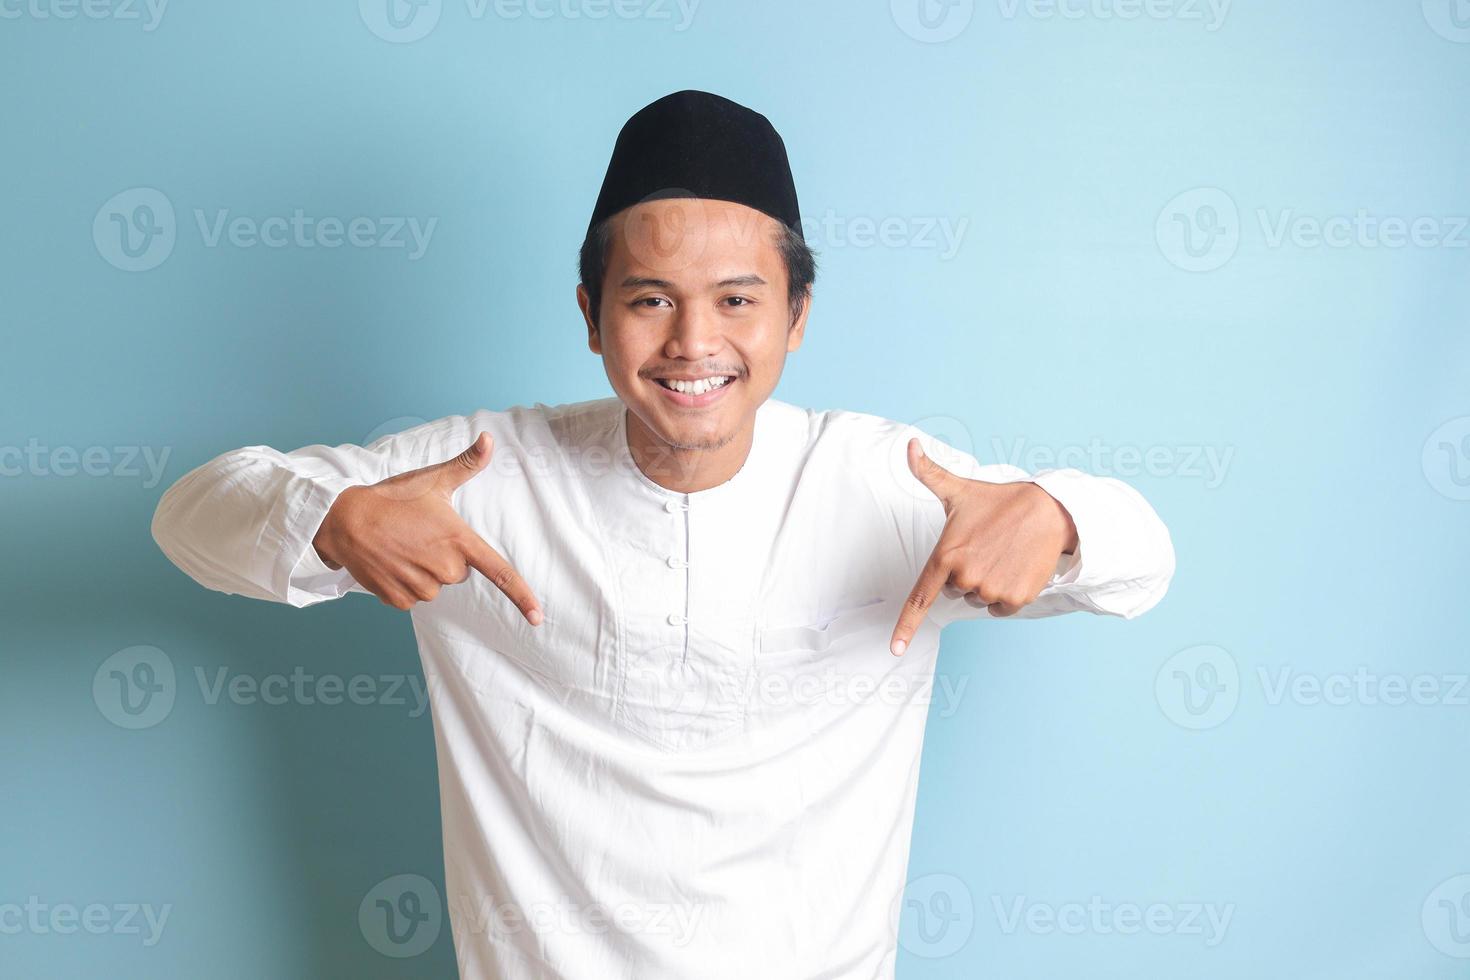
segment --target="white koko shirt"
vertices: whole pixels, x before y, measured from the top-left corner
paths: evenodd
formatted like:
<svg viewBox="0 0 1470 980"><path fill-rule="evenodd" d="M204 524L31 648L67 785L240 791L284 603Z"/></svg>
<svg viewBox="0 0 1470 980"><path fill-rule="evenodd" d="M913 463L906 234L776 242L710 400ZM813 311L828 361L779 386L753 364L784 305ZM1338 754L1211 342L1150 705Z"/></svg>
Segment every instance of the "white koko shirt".
<svg viewBox="0 0 1470 980"><path fill-rule="evenodd" d="M657 486L631 462L623 403L611 398L445 418L362 446L311 446L286 454L259 445L224 454L188 474L163 495L153 535L171 560L206 588L303 606L361 590L347 572L327 569L310 542L339 491L457 455L484 429L496 439L490 466L454 494L457 513L519 570L539 598L546 619L535 628L478 573L411 612L431 699L442 802L446 900L463 977L616 980L891 978L924 729L942 625L989 614L961 598L941 596L901 659L887 651L899 610L944 526L943 505L907 470L905 443L917 435L933 459L963 476L999 482L1033 479L1068 508L1081 542L1023 618L1080 610L1132 618L1160 601L1175 568L1170 536L1149 505L1125 483L1063 469L1030 476L1012 466L983 465L912 426L849 411L812 411L770 399L758 409L752 449L741 469L724 484L687 495Z"/></svg>

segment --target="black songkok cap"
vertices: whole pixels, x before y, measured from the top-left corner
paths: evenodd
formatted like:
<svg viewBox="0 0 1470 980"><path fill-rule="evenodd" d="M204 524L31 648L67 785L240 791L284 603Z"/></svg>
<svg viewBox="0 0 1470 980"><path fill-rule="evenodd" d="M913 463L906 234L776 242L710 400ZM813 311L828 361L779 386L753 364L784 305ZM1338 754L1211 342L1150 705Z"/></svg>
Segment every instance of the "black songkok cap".
<svg viewBox="0 0 1470 980"><path fill-rule="evenodd" d="M603 220L642 201L673 197L690 197L731 201L761 211L801 233L797 195L783 140L766 117L738 103L710 93L685 89L659 99L635 113L620 130L587 233Z"/></svg>

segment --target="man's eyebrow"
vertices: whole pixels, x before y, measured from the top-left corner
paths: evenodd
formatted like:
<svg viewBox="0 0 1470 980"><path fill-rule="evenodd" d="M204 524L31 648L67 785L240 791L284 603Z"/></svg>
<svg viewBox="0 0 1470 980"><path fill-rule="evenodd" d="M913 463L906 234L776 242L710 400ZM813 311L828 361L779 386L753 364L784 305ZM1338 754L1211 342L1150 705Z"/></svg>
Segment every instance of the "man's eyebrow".
<svg viewBox="0 0 1470 980"><path fill-rule="evenodd" d="M651 288L668 290L673 288L673 284L669 281L651 277L629 276L620 283L620 288L626 289ZM724 279L714 284L715 288L750 287L768 285L767 281L762 277L754 273L735 276Z"/></svg>
<svg viewBox="0 0 1470 980"><path fill-rule="evenodd" d="M620 288L625 289L646 288L669 289L673 286L669 281L647 277L630 276L621 281Z"/></svg>
<svg viewBox="0 0 1470 980"><path fill-rule="evenodd" d="M757 274L745 274L722 280L716 284L716 288L730 288L734 287L767 285L767 281Z"/></svg>

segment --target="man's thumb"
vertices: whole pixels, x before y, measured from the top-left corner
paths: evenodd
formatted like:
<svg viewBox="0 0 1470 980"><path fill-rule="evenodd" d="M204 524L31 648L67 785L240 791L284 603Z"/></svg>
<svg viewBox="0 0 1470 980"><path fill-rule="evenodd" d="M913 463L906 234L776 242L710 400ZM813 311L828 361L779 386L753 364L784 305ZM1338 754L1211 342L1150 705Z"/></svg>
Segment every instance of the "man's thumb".
<svg viewBox="0 0 1470 980"><path fill-rule="evenodd" d="M910 438L907 449L907 459L911 472L942 501L947 503L954 475L927 456L924 452L920 441L916 438Z"/></svg>
<svg viewBox="0 0 1470 980"><path fill-rule="evenodd" d="M487 432L480 432L472 443L460 454L438 465L440 484L443 489L451 491L467 482L483 470L489 463L493 448L493 437Z"/></svg>

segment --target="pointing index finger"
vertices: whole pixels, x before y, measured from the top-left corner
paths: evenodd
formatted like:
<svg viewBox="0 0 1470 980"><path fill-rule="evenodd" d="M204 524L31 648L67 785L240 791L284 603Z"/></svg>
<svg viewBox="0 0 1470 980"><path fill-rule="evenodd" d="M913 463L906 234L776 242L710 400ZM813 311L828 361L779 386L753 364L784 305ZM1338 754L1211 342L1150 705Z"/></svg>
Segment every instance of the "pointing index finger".
<svg viewBox="0 0 1470 980"><path fill-rule="evenodd" d="M902 656L911 640L948 578L948 571L936 555L932 553L904 604L890 644L890 651L895 656Z"/></svg>
<svg viewBox="0 0 1470 980"><path fill-rule="evenodd" d="M509 562L477 534L471 532L464 545L464 553L467 563L481 574L510 599L533 626L539 626L543 619L539 602L530 587Z"/></svg>

